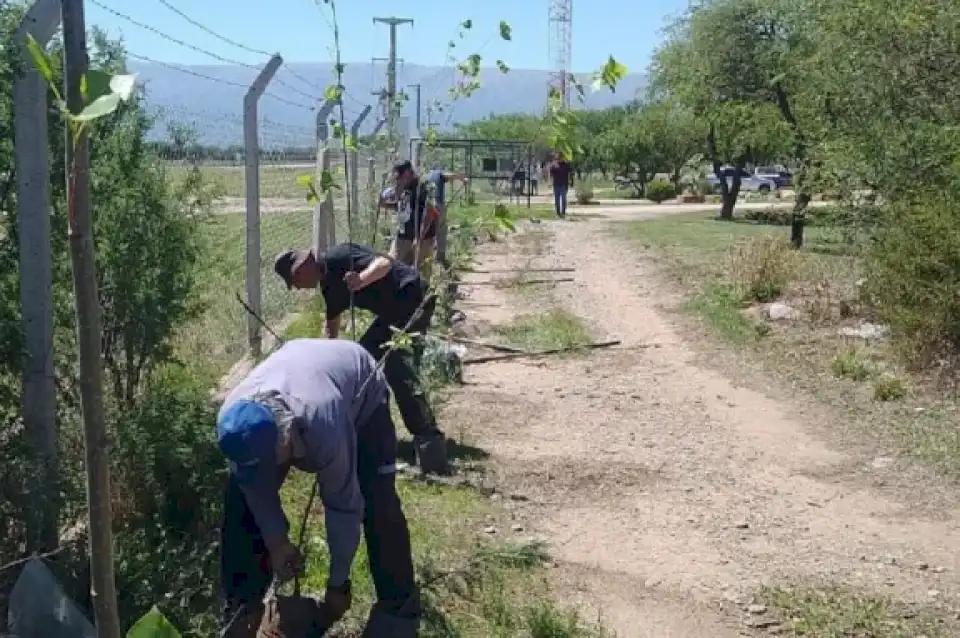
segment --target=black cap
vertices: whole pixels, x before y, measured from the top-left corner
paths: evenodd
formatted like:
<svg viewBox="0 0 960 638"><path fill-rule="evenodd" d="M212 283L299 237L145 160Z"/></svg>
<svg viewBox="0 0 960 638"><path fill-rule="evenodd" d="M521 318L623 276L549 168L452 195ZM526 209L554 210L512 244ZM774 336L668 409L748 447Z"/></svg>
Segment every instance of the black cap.
<svg viewBox="0 0 960 638"><path fill-rule="evenodd" d="M400 174L404 173L409 170L413 170L413 166L410 160L406 160L398 162L394 165L393 170L395 174Z"/></svg>
<svg viewBox="0 0 960 638"><path fill-rule="evenodd" d="M293 272L313 255L311 250L289 250L281 253L275 258L274 269L277 275L281 277L289 290L293 285Z"/></svg>

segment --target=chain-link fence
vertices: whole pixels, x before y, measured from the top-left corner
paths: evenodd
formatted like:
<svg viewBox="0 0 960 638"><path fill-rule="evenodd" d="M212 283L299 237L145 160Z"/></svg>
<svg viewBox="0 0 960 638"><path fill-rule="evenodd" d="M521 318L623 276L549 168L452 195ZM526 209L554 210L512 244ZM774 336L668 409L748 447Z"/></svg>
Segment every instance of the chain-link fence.
<svg viewBox="0 0 960 638"><path fill-rule="evenodd" d="M259 181L259 223L254 234L248 233L248 196L242 119L235 115L190 112L167 109L157 112L155 128L171 185L200 184L209 201L206 215L196 221L205 245L203 260L198 269L200 313L180 334L179 349L227 365L250 353L249 313L237 299L238 295L256 309L263 321L279 333L307 300L309 295L288 290L272 269L275 256L284 250L309 248L314 245L314 219L318 206L307 198L311 188L303 180L319 171L315 127L280 124L261 118L258 133L260 154ZM333 140L327 153L336 188L332 190L334 227L331 239L338 242L352 241L385 249L394 219L381 212L377 203L390 167L386 152L368 146L345 152ZM247 244L258 236L259 245L259 299L251 299L257 288L248 286Z"/></svg>
<svg viewBox="0 0 960 638"><path fill-rule="evenodd" d="M316 166L316 143L313 127L279 124L263 119L259 122L259 223L255 235L248 234L247 179L242 118L234 115L163 110L159 114L156 129L161 136L168 177L174 187L192 181L202 183L209 198L208 214L196 221L206 247L198 272L198 288L201 305L199 314L181 334L181 347L192 353L225 363L236 361L249 353L248 314L236 297L248 298L246 253L248 241L258 236L260 249L259 272L260 297L258 305L262 319L271 325L280 324L304 302L303 296L289 292L273 272L273 259L281 250L311 246L314 206L307 200L307 189L297 178L313 174Z"/></svg>

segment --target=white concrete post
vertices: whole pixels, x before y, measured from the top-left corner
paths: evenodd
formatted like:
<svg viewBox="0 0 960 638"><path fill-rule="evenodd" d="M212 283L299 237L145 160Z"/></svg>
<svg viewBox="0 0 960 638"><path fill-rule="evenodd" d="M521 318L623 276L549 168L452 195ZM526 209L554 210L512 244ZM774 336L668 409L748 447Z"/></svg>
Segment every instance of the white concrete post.
<svg viewBox="0 0 960 638"><path fill-rule="evenodd" d="M259 100L283 62L281 55L274 55L267 63L251 84L244 98L243 124L244 132L246 219L246 281L247 301L251 308L258 316L262 316L261 272L260 200L259 177L260 158L259 153L258 108ZM248 344L251 356L259 357L262 351L262 339L260 322L251 314L247 319Z"/></svg>
<svg viewBox="0 0 960 638"><path fill-rule="evenodd" d="M29 34L43 47L52 39L61 22L61 4L59 0L38 0L29 7L16 30L15 41L21 53L22 73L14 79L12 90L14 118L14 145L17 187L21 311L26 350L23 373L23 419L32 448L31 455L39 473L33 511L36 518L29 531L27 551L37 552L52 551L58 544L58 469L54 348L51 232L50 223L50 186L47 87L46 81L34 66L27 48Z"/></svg>
<svg viewBox="0 0 960 638"><path fill-rule="evenodd" d="M334 211L332 193L320 196L314 207L312 248L317 255L331 245L336 244ZM325 101L318 110L316 115L317 127L317 156L315 172L315 186L319 191L323 172L331 171L331 152L328 146L330 134L328 119L333 110L337 105L339 101Z"/></svg>

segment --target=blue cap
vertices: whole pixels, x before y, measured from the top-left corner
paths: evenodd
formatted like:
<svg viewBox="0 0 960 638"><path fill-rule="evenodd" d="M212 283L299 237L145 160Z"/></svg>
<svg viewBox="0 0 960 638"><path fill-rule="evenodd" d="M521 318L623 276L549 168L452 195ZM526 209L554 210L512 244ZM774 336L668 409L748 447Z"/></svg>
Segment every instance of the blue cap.
<svg viewBox="0 0 960 638"><path fill-rule="evenodd" d="M239 481L250 484L257 481L259 477L276 475L276 446L279 436L273 411L261 404L243 399L231 405L221 414L217 424L218 445L221 451L230 461L231 471Z"/></svg>

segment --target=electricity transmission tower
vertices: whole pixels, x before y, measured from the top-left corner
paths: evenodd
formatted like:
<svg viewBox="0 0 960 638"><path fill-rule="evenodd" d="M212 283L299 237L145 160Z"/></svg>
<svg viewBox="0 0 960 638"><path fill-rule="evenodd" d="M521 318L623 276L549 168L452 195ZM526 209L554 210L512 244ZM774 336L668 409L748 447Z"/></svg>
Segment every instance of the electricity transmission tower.
<svg viewBox="0 0 960 638"><path fill-rule="evenodd" d="M387 114L388 128L391 139L396 139L396 125L397 109L396 105L397 93L397 26L408 24L413 25L414 21L408 18L386 17L374 17L372 22L386 24L389 28L389 51L387 77L387 92L389 103Z"/></svg>
<svg viewBox="0 0 960 638"><path fill-rule="evenodd" d="M573 0L548 0L548 15L549 29L548 52L551 66L550 81L550 87L557 90L561 97L564 107L570 107L570 85L569 76L571 68L572 42L572 8Z"/></svg>

